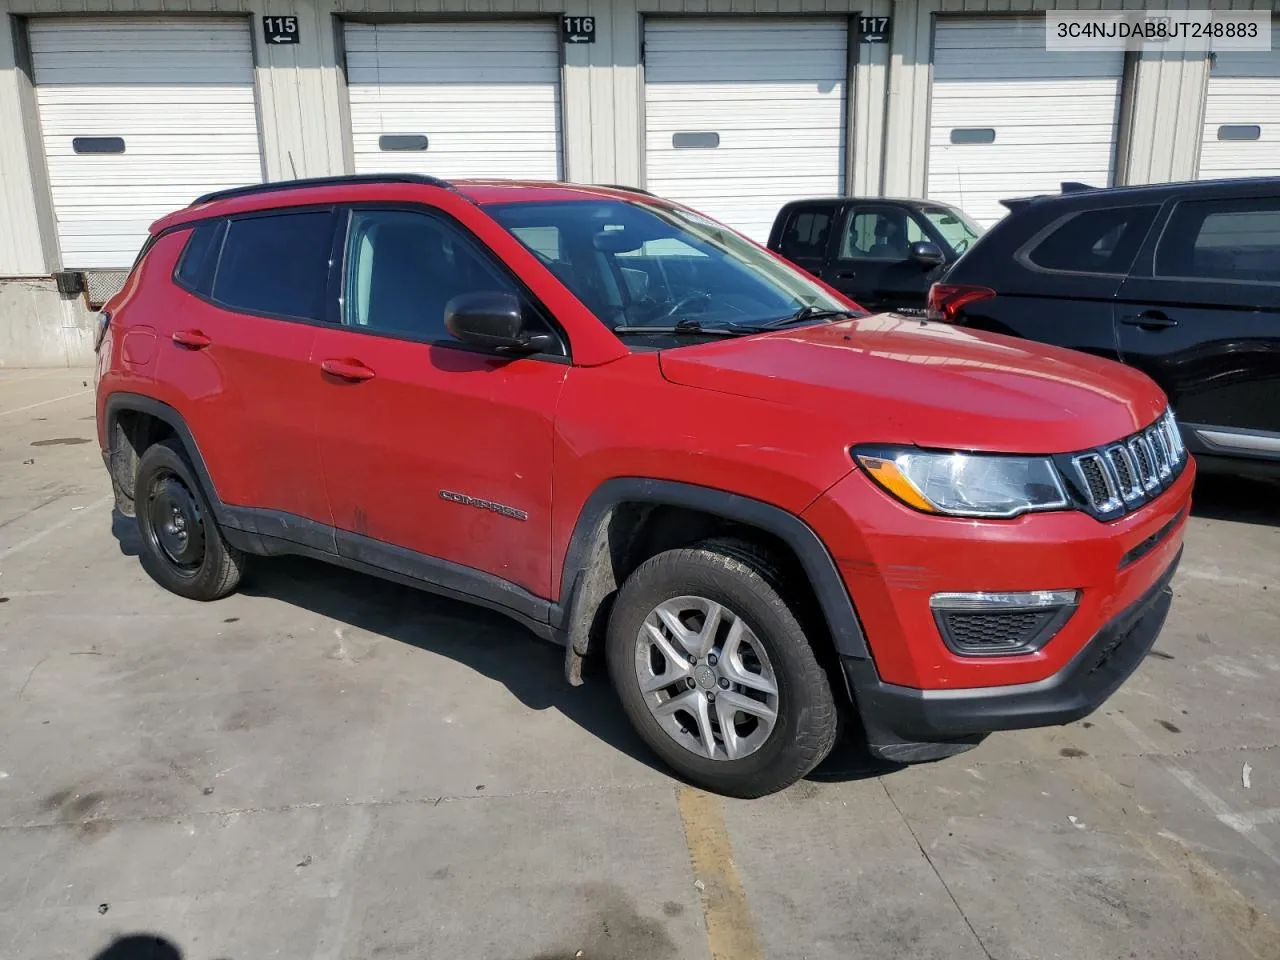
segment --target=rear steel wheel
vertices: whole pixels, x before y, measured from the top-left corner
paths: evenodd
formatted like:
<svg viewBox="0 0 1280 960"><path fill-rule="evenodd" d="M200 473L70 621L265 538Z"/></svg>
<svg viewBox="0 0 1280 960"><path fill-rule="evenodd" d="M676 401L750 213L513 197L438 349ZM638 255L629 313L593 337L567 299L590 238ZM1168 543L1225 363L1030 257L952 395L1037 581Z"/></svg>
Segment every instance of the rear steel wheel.
<svg viewBox="0 0 1280 960"><path fill-rule="evenodd" d="M140 558L146 571L160 584L174 593L196 600L215 600L232 591L240 580L245 561L244 554L226 542L182 446L176 439L166 439L147 448L141 456L134 484L136 520L142 540Z"/></svg>

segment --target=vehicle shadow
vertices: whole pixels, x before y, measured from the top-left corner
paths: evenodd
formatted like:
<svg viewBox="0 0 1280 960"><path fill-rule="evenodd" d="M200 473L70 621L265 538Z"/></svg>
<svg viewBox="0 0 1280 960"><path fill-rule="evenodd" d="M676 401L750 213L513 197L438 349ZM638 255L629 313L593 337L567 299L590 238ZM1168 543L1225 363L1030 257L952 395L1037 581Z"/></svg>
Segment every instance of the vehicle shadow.
<svg viewBox="0 0 1280 960"><path fill-rule="evenodd" d="M1280 527L1280 482L1275 482L1221 474L1201 473L1196 480L1192 502L1192 515L1198 517Z"/></svg>
<svg viewBox="0 0 1280 960"><path fill-rule="evenodd" d="M125 517L118 509L112 508L112 533L118 544L122 554L131 557L139 557L141 548L141 535L137 527L137 521L133 518Z"/></svg>
<svg viewBox="0 0 1280 960"><path fill-rule="evenodd" d="M153 934L133 934L117 938L103 950L94 955L93 960L182 960L183 954L173 943L161 936Z"/></svg>
<svg viewBox="0 0 1280 960"><path fill-rule="evenodd" d="M352 626L449 658L503 684L526 708L539 711L554 708L608 745L666 775L674 775L650 751L628 723L599 657L587 662L583 687L570 686L563 675L563 649L540 639L510 619L492 611L305 557L253 557L240 593L272 598ZM838 742L830 755L806 779L824 782L843 782L880 776L902 767L871 758L855 725ZM135 520L113 510L112 531L124 556L138 557L141 543Z"/></svg>
<svg viewBox="0 0 1280 960"><path fill-rule="evenodd" d="M587 683L573 688L563 676L564 649L540 639L510 619L492 611L307 558L289 556L266 558L254 557L240 592L275 599L332 619L453 660L505 686L529 710L555 709L612 747L658 770L664 769L632 729L614 695L608 679L595 663Z"/></svg>

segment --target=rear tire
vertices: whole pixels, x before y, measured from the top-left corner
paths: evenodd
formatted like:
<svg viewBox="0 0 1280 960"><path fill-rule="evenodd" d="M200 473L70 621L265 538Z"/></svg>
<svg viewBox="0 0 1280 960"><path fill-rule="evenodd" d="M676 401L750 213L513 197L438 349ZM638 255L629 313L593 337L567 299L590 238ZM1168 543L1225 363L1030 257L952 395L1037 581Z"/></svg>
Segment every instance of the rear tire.
<svg viewBox="0 0 1280 960"><path fill-rule="evenodd" d="M784 586L768 555L741 540L718 539L656 555L639 566L620 588L609 621L605 653L611 678L630 721L647 744L672 768L694 785L723 794L751 799L781 790L806 775L832 750L838 732L838 715L830 684L794 613L783 598Z"/></svg>
<svg viewBox="0 0 1280 960"><path fill-rule="evenodd" d="M169 439L147 447L140 460L135 485L135 513L141 539L140 559L145 570L159 584L174 593L193 600L208 601L220 599L233 591L241 580L246 556L224 540L198 481L178 441Z"/></svg>

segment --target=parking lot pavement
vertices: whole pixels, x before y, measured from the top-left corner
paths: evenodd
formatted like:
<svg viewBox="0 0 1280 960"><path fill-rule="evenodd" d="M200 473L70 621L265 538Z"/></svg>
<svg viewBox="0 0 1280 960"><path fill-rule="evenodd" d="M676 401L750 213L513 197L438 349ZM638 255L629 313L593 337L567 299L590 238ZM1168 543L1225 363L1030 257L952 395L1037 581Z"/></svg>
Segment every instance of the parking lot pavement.
<svg viewBox="0 0 1280 960"><path fill-rule="evenodd" d="M1097 715L1069 727L993 736L973 752L932 765L885 771L844 746L810 779L763 801L733 802L687 790L657 768L626 725L603 677L575 690L562 682L560 652L498 616L318 564L288 559L260 562L240 594L205 606L158 589L138 566L133 523L113 518L94 431L88 373L0 371L0 958L90 960L114 943L116 956L195 960L438 958L649 960L791 958L1223 958L1280 958L1280 497L1276 488L1231 481L1202 482L1168 628L1139 673Z"/></svg>

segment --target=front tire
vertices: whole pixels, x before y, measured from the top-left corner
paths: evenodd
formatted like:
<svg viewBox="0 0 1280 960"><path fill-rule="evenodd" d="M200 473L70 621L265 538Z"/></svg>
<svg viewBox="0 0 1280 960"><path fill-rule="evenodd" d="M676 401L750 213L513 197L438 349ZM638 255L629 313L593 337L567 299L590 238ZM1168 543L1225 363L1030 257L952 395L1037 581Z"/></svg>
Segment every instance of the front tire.
<svg viewBox="0 0 1280 960"><path fill-rule="evenodd" d="M216 600L232 592L241 580L246 556L224 540L193 471L178 441L170 439L148 446L140 460L135 485L135 512L141 540L140 557L143 567L157 583L174 593L190 599L205 601Z"/></svg>
<svg viewBox="0 0 1280 960"><path fill-rule="evenodd" d="M784 599L782 579L766 554L742 541L720 539L658 554L639 566L620 589L610 617L605 651L611 678L630 721L649 746L669 765L694 785L731 796L753 798L782 790L812 770L832 750L839 722L831 687L798 620Z"/></svg>

